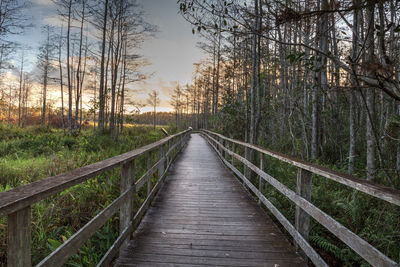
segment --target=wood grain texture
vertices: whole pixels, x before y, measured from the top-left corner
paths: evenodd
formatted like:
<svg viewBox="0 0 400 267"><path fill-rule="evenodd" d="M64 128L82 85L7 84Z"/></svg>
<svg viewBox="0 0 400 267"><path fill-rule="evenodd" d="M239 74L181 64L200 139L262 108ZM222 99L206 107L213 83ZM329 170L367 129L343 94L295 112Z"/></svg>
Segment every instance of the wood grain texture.
<svg viewBox="0 0 400 267"><path fill-rule="evenodd" d="M27 185L18 187L8 191L0 192L0 217L1 217L19 210L41 200L72 187L108 170L115 168L150 151L157 149L161 146L163 146L171 139L186 135L191 130L187 130L165 138L156 142L126 153L74 170L70 172L58 175L34 182Z"/></svg>
<svg viewBox="0 0 400 267"><path fill-rule="evenodd" d="M7 265L11 267L20 267L31 266L31 207L27 207L23 209L13 213L8 216L8 238Z"/></svg>
<svg viewBox="0 0 400 267"><path fill-rule="evenodd" d="M135 195L136 187L135 189L134 167L135 161L133 160L122 165L121 171L120 190L120 194L132 188L131 197L121 206L120 211L119 224L120 230L121 234L129 224L132 219L132 215L133 203ZM127 240L122 244L122 248L128 245Z"/></svg>
<svg viewBox="0 0 400 267"><path fill-rule="evenodd" d="M240 146L244 146L246 151L248 149L253 149L267 155L300 168L301 168L335 181L363 192L370 195L381 199L393 204L400 206L400 191L392 188L380 185L376 183L365 180L359 179L353 176L310 163L290 156L261 147L229 138L207 130L202 131L213 136L214 136L216 140L224 139Z"/></svg>
<svg viewBox="0 0 400 267"><path fill-rule="evenodd" d="M298 167L297 182L296 193L300 196L309 201L311 201L312 187L312 173L303 169L299 168ZM296 206L295 221L295 226L297 230L304 238L304 239L308 241L310 224L310 216L298 206ZM302 255L305 257L307 255Z"/></svg>
<svg viewBox="0 0 400 267"><path fill-rule="evenodd" d="M233 156L242 163L264 179L266 181L293 202L317 221L362 257L369 263L374 266L398 266L398 264L360 237L338 222L310 202L294 192L273 177L259 169L258 167L246 159L235 153L227 151ZM250 189L263 201L265 198L252 184L243 179ZM207 134L206 135L209 141L219 147L226 151L226 149L214 138ZM238 172L234 172L240 177L242 174ZM225 161L226 166L231 164ZM218 148L214 149L219 153ZM267 202L263 203L268 207Z"/></svg>
<svg viewBox="0 0 400 267"><path fill-rule="evenodd" d="M227 161L224 160L224 163L242 180L244 185L255 194L258 198L271 212L275 217L293 238L295 242L309 258L313 262L315 266L324 267L328 266L327 264L304 238L286 218L280 212L260 191L241 173L232 165ZM210 143L216 152L219 153L214 144Z"/></svg>
<svg viewBox="0 0 400 267"><path fill-rule="evenodd" d="M173 166L163 188L158 194L139 227L134 239L129 244L117 260L116 266L191 266L216 266L306 266L302 258L296 253L294 248L273 222L247 193L231 172L227 170L203 138L197 134L193 134L186 148Z"/></svg>

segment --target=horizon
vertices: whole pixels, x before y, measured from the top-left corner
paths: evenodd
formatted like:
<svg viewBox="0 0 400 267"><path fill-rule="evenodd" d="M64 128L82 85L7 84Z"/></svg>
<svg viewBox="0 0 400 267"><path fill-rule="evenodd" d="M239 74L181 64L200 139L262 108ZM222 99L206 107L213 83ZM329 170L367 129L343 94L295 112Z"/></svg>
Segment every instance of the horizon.
<svg viewBox="0 0 400 267"><path fill-rule="evenodd" d="M141 72L151 75L145 80L133 83L129 87L130 93L136 101L146 105L143 110L153 109L146 102L149 92L156 89L160 94L160 111L172 111L170 99L173 88L177 84L183 85L191 83L194 68L193 64L202 60L204 55L196 45L199 40L198 35L193 35L190 26L178 12L179 7L175 0L157 0L151 1L137 0L138 4L143 8L145 20L149 23L154 25L158 28L153 37L148 38L136 52L148 61L149 65L141 67ZM30 9L26 10L26 14L39 14L31 17L33 26L23 34L13 35L8 39L19 43L25 54L24 70L35 76L40 75L36 65L39 44L44 41L45 35L40 28L45 25L50 25L56 28L56 34L60 28L60 21L57 17L56 7L52 0L32 0ZM18 87L15 83L18 79L18 72L20 65L21 50L18 50L10 62L16 68L3 73L2 81L4 85L14 84L14 87ZM56 106L61 106L61 99L57 94L59 85L49 84L49 101L54 102ZM34 80L33 90L39 95L42 88L40 81ZM83 107L88 108L91 96L83 94ZM89 33L93 39L94 32ZM131 107L129 111L135 108ZM37 102L36 98L33 102Z"/></svg>

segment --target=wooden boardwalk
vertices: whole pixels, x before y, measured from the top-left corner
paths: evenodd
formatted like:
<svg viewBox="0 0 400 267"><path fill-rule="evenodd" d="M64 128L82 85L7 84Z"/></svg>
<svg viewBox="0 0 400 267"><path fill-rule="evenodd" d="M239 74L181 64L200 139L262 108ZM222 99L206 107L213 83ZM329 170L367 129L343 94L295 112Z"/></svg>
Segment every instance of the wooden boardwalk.
<svg viewBox="0 0 400 267"><path fill-rule="evenodd" d="M163 187L144 218L134 238L123 251L117 261L117 266L254 266L307 266L301 257L295 253L294 248L273 222L248 194L240 183L224 165L204 139L199 134L192 134L187 146L175 163Z"/></svg>

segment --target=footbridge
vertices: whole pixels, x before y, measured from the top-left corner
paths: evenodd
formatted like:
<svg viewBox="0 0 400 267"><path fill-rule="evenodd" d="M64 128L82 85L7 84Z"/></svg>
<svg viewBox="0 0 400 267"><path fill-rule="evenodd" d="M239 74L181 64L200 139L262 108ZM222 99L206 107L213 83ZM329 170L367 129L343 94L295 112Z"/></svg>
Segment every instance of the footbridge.
<svg viewBox="0 0 400 267"><path fill-rule="evenodd" d="M235 140L207 130L196 133L187 130L130 152L69 172L0 193L0 217L7 216L7 266L32 266L31 233L31 207L36 203L84 182L112 169L121 168L120 195L86 224L40 262L37 266L62 266L113 216L119 217L119 236L98 262L98 266L261 266L329 266L308 241L311 218L323 226L373 266L398 266L398 264L360 237L334 219L311 202L313 173L398 206L400 205L400 191L369 182L250 144ZM298 169L296 191L292 190L264 171L269 158L274 158L294 166ZM294 224L281 213L263 193L264 186L272 186L296 205ZM136 172L138 158L145 158L146 170L139 178ZM258 154L259 163L245 157L249 149ZM140 191L144 201L138 201Z"/></svg>

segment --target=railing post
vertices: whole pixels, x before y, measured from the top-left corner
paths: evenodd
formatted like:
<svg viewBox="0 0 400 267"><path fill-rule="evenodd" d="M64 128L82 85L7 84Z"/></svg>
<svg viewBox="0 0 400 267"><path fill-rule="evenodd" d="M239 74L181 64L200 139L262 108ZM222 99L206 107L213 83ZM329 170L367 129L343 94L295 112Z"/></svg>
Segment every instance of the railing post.
<svg viewBox="0 0 400 267"><path fill-rule="evenodd" d="M229 150L229 142L227 141L225 141L225 146L227 150ZM225 151L225 160L228 160L229 153L227 152L229 151Z"/></svg>
<svg viewBox="0 0 400 267"><path fill-rule="evenodd" d="M151 182L152 174L149 174L147 178L147 198L150 194L151 190ZM151 152L150 150L147 154L147 171L151 168L152 158Z"/></svg>
<svg viewBox="0 0 400 267"><path fill-rule="evenodd" d="M184 139L185 139L182 134L181 136L180 134L180 149L182 149L184 145Z"/></svg>
<svg viewBox="0 0 400 267"><path fill-rule="evenodd" d="M170 153L169 155L171 144L171 140L172 139L168 140L167 145L168 147L166 151L166 156L167 154L166 159L166 166L168 167L170 163Z"/></svg>
<svg viewBox="0 0 400 267"><path fill-rule="evenodd" d="M7 266L18 267L31 266L31 211L30 206L22 209L8 215L8 239L7 262Z"/></svg>
<svg viewBox="0 0 400 267"><path fill-rule="evenodd" d="M264 188L264 182L263 178L259 175L259 189L258 187L259 192L263 194ZM261 151L259 154L260 154L260 170L263 171L264 171L264 155ZM261 202L260 198L259 200L258 198L258 204L262 203Z"/></svg>
<svg viewBox="0 0 400 267"><path fill-rule="evenodd" d="M250 182L251 180L251 178L249 174L250 174L250 169L246 166L248 165L244 164L243 175L244 173L245 178L249 180ZM249 160L249 149L246 145L245 147L244 154L244 158L247 160Z"/></svg>
<svg viewBox="0 0 400 267"><path fill-rule="evenodd" d="M121 175L120 188L120 194L124 193L124 192L132 187L135 187L134 174L134 160L132 160L127 162L122 165ZM128 201L121 206L120 211L120 233L122 233L124 229L128 226L132 219L133 203L135 195L135 189L132 189L131 193ZM121 246L120 252L128 243L127 239Z"/></svg>
<svg viewBox="0 0 400 267"><path fill-rule="evenodd" d="M235 158L233 154L232 153L231 163L234 168L234 160ZM235 143L232 142L232 150L231 150L234 154L235 152Z"/></svg>
<svg viewBox="0 0 400 267"><path fill-rule="evenodd" d="M309 201L311 201L312 185L312 173L308 171L298 167L297 181L296 194ZM296 206L295 222L295 226L298 232L303 236L305 240L308 240L310 220L310 216L298 206ZM306 255L302 252L298 246L296 246L297 251L306 259Z"/></svg>
<svg viewBox="0 0 400 267"><path fill-rule="evenodd" d="M222 158L223 156L222 151L224 150L222 148L223 144L223 140L220 136L218 139L220 144L218 147L219 147L219 151Z"/></svg>
<svg viewBox="0 0 400 267"><path fill-rule="evenodd" d="M165 159L163 159L165 152L165 144L164 144L159 147L159 162L161 159L161 161L158 168L158 180L160 180L164 172L164 163Z"/></svg>

